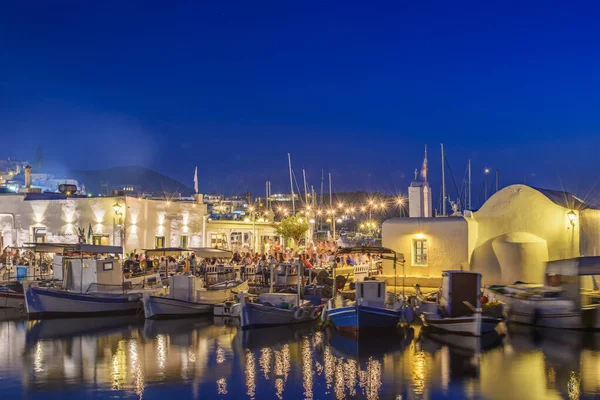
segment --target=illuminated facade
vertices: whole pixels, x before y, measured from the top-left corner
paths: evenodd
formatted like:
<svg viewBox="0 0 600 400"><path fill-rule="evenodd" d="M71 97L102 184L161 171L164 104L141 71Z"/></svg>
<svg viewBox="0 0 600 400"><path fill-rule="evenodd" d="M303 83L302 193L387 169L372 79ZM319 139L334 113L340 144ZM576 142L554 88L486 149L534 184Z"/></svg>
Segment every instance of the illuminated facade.
<svg viewBox="0 0 600 400"><path fill-rule="evenodd" d="M94 244L123 246L126 253L163 247L217 247L235 250L251 250L260 251L268 240L278 240L270 223L261 219L254 220L247 218L242 221L211 221L208 217L206 204L202 204L202 196L198 195L196 201L141 198L126 196L100 197L68 196L56 193L15 193L0 195L0 248L8 246L20 247L29 242L75 243L79 240L78 231L82 227L86 242Z"/></svg>
<svg viewBox="0 0 600 400"><path fill-rule="evenodd" d="M420 218L399 218L386 221L383 225L383 245L405 254L407 275L418 277L440 277L443 270L463 268L481 272L488 283L511 283L518 280L529 282L541 282L546 261L580 256L581 255L600 255L600 209L586 203L567 193L533 188L523 185L511 185L497 192L476 212L467 212L460 217ZM393 275L392 263L386 263L384 274Z"/></svg>

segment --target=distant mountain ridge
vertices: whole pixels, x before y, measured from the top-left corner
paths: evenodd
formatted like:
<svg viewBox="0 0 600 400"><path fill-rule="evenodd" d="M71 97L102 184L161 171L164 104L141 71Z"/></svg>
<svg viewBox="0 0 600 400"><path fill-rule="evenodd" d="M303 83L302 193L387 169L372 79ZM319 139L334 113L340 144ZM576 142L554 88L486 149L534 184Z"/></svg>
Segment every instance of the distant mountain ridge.
<svg viewBox="0 0 600 400"><path fill-rule="evenodd" d="M150 193L157 195L165 194L171 196L177 194L181 194L181 196L192 196L194 192L192 188L174 179L153 170L144 167L136 166L124 166L90 171L74 170L69 172L68 175L73 178L84 184L87 192L95 194L106 194L116 189L122 190L127 186L132 186L135 192Z"/></svg>

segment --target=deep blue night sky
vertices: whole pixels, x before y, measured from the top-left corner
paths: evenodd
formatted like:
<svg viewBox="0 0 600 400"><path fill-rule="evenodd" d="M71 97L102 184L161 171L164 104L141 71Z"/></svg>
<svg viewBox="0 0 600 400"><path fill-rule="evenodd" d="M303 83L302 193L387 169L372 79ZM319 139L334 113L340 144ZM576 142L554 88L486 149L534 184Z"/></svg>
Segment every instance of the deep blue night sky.
<svg viewBox="0 0 600 400"><path fill-rule="evenodd" d="M48 161L73 168L98 169L104 166L140 164L170 175L190 185L195 164L199 166L201 192L218 191L230 194L244 190L263 191L265 179L273 181L273 191L287 190L287 152L292 153L292 160L299 178L303 166L316 189L320 186L321 167L333 173L335 190L360 190L405 191L415 168L420 166L424 144L429 144L431 184L437 192L440 182L439 144L443 142L456 179L461 181L468 157L473 161L474 197L479 193L484 167L500 170L501 184L527 181L534 186L569 189L583 196L597 190L600 173L600 2L409 2L257 1L167 2L143 1L3 1L0 12L0 157L14 156L32 159L37 144L43 145Z"/></svg>

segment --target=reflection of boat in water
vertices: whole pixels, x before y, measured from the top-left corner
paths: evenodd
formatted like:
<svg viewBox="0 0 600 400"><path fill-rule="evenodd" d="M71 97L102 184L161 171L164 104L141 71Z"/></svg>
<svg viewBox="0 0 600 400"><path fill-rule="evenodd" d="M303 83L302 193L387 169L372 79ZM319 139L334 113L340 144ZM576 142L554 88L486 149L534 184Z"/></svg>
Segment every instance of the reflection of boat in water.
<svg viewBox="0 0 600 400"><path fill-rule="evenodd" d="M389 354L405 350L410 344L414 337L414 328L409 327L401 329L395 334L383 335L374 339L373 337L361 339L343 335L332 329L325 332L329 339L329 345L334 355L352 359L366 359L370 357L379 358Z"/></svg>
<svg viewBox="0 0 600 400"><path fill-rule="evenodd" d="M30 321L26 336L26 343L32 344L40 340L48 340L90 335L96 335L128 330L133 326L141 326L143 319L126 316L115 316L111 317L75 318L66 319L50 319Z"/></svg>
<svg viewBox="0 0 600 400"><path fill-rule="evenodd" d="M145 320L143 335L147 338L154 338L160 335L174 335L191 332L192 331L205 328L212 325L213 321L211 317L206 316L194 319L159 320Z"/></svg>
<svg viewBox="0 0 600 400"><path fill-rule="evenodd" d="M26 319L27 317L27 313L25 309L23 308L0 308L0 322L3 321L8 321Z"/></svg>
<svg viewBox="0 0 600 400"><path fill-rule="evenodd" d="M292 342L296 342L301 340L303 336L309 335L314 333L318 330L314 325L310 324L286 325L270 327L265 327L249 330L245 330L239 329L234 339L235 343L243 348L252 349L256 349L268 347L274 347Z"/></svg>
<svg viewBox="0 0 600 400"><path fill-rule="evenodd" d="M453 351L468 354L479 354L488 350L501 346L503 341L503 336L495 331L490 332L479 337L445 333L438 333L425 330L422 330L419 339L420 347L430 353L434 353L439 350L444 346L448 346L452 352Z"/></svg>

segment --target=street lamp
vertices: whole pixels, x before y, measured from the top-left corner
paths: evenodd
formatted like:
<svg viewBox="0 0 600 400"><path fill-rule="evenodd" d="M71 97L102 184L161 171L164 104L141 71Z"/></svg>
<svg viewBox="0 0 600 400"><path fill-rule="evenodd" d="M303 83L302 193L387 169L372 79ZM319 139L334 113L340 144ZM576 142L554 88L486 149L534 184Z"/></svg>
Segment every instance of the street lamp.
<svg viewBox="0 0 600 400"><path fill-rule="evenodd" d="M576 221L577 217L576 213L572 210L567 214L567 216L572 226L574 226Z"/></svg>

